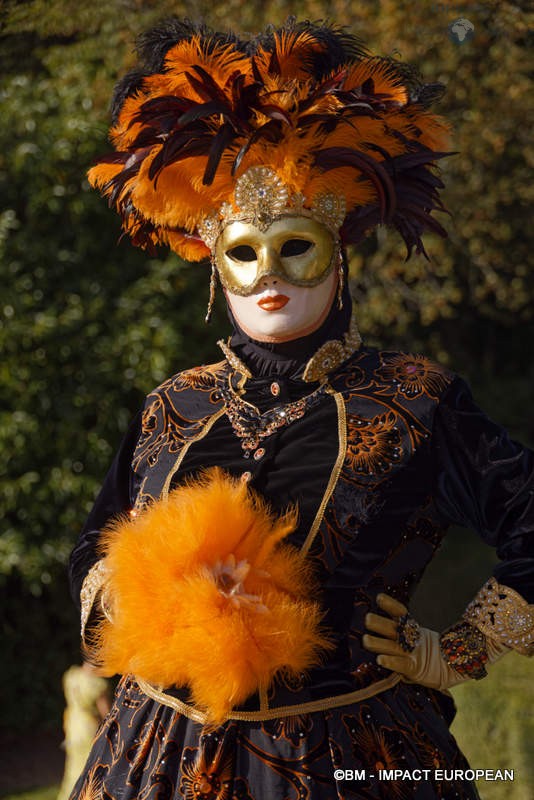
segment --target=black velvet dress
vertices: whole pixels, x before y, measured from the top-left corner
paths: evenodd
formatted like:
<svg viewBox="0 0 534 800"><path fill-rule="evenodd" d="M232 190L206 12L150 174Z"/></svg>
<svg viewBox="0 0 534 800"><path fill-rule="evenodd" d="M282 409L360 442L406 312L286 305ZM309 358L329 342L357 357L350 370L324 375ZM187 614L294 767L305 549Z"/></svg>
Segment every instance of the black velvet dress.
<svg viewBox="0 0 534 800"><path fill-rule="evenodd" d="M128 675L121 678L113 707L102 725L72 798L226 800L333 800L340 798L427 800L479 797L474 785L462 775L469 766L448 729L455 710L451 695L401 681L399 676L376 664L375 656L361 646L366 612L376 611L376 593L385 592L407 603L450 523L471 527L496 550L501 560L494 573L497 580L534 602L534 454L515 443L477 408L465 383L425 357L362 347L329 374L326 391L302 380L302 358L288 359L234 338L235 350L254 375L245 382L243 397L262 412L304 398L304 414L261 439L246 453L225 411L244 376L227 361L178 373L150 394L126 436L70 561L73 592L77 599L83 579L96 560L98 532L111 516L154 500L206 465L220 465L233 475L241 475L279 511L296 501L300 512L298 529L289 538L314 560L320 580L327 625L335 634L336 648L325 663L294 683L279 681L263 697L253 696L216 730L207 731L195 715L186 687L170 687L161 693ZM426 779L383 778L383 770L428 770ZM354 777L339 777L339 770L354 770Z"/></svg>

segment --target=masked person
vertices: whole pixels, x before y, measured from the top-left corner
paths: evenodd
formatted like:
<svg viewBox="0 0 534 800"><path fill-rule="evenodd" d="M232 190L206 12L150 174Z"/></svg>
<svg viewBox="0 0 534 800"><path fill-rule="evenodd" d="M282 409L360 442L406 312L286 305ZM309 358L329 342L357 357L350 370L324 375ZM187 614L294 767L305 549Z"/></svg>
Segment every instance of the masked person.
<svg viewBox="0 0 534 800"><path fill-rule="evenodd" d="M511 649L532 655L534 626L533 454L514 442L475 406L465 382L426 357L363 347L347 290L346 246L357 244L381 222L398 229L410 252L424 253L421 236L426 229L447 235L431 214L442 209L437 161L447 154L448 124L427 109L437 85L424 86L404 64L370 55L356 38L334 27L291 21L248 41L173 19L140 38L140 66L119 83L114 100L113 153L91 169L89 179L121 214L124 228L137 246L166 244L188 261L211 260L211 304L217 281L221 282L233 327L220 362L177 373L150 394L126 436L70 561L73 593L81 601L83 638L105 674L123 673L111 711L101 729L72 798L194 798L200 800L330 800L334 798L477 798L476 786L463 775L468 766L448 728L455 710L447 687L484 676L491 663ZM499 564L457 624L441 634L421 628L407 611L410 597L450 523L473 527L498 552ZM380 770L407 770L392 779Z"/></svg>

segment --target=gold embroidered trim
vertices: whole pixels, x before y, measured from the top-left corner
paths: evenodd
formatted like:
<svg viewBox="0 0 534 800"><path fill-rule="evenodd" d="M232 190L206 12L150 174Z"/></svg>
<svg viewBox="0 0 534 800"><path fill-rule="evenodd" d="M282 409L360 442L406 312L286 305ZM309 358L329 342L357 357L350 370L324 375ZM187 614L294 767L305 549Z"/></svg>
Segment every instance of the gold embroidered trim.
<svg viewBox="0 0 534 800"><path fill-rule="evenodd" d="M311 358L306 365L303 375L304 382L321 382L325 380L330 372L334 370L339 366L361 347L362 340L355 321L352 316L349 328L342 341L338 340L331 340L324 343Z"/></svg>
<svg viewBox="0 0 534 800"><path fill-rule="evenodd" d="M261 684L258 691L260 702L260 711L264 712L268 710L269 708L267 689L265 685Z"/></svg>
<svg viewBox="0 0 534 800"><path fill-rule="evenodd" d="M486 635L515 650L522 654L530 656L534 655L534 604L530 604L518 593L509 587L499 584L496 579L492 577L487 581L467 607L462 618L474 625Z"/></svg>
<svg viewBox="0 0 534 800"><path fill-rule="evenodd" d="M217 341L217 343L231 367L237 372L238 372L248 379L252 378L252 374L248 368L244 363L232 350L226 342L222 339Z"/></svg>
<svg viewBox="0 0 534 800"><path fill-rule="evenodd" d="M175 463L169 472L166 479L161 493L161 497L164 498L168 497L170 486L172 479L178 470L187 452L191 445L203 438L213 426L217 420L223 416L225 412L225 408L223 407L209 418L202 429L194 436L185 443L180 452Z"/></svg>
<svg viewBox="0 0 534 800"><path fill-rule="evenodd" d="M327 505L338 481L346 455L347 447L347 432L346 409L344 399L341 393L335 391L329 386L328 391L333 394L337 406L338 418L338 434L339 448L337 457L325 492L313 523L301 549L302 554L307 554L316 536L321 524L324 514Z"/></svg>
<svg viewBox="0 0 534 800"><path fill-rule="evenodd" d="M368 687L349 693L293 705L289 706L283 706L263 711L251 712L232 712L227 718L228 720L249 721L261 721L319 711L346 705L370 698L381 692L391 688L401 681L402 676L396 672L387 678L373 683ZM158 689L142 679L135 677L141 691L148 696L161 703L176 710L191 720L203 724L207 724L207 716L197 709Z"/></svg>
<svg viewBox="0 0 534 800"><path fill-rule="evenodd" d="M108 575L108 571L103 558L92 566L84 579L80 593L81 613L81 636L83 640L87 623L97 596L106 583Z"/></svg>

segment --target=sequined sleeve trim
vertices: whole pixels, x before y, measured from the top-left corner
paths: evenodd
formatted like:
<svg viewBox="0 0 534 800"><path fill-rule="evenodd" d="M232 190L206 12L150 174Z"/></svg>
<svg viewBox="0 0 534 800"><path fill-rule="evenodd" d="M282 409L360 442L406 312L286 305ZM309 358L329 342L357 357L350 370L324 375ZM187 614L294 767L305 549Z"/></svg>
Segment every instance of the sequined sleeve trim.
<svg viewBox="0 0 534 800"><path fill-rule="evenodd" d="M475 626L487 636L498 641L522 654L530 656L534 655L534 604L530 604L518 593L509 587L498 583L494 577L487 581L467 607L462 618Z"/></svg>
<svg viewBox="0 0 534 800"><path fill-rule="evenodd" d="M107 582L108 570L102 558L93 565L87 574L83 582L80 594L81 612L81 634L82 640L84 639L86 627L92 609L98 596Z"/></svg>

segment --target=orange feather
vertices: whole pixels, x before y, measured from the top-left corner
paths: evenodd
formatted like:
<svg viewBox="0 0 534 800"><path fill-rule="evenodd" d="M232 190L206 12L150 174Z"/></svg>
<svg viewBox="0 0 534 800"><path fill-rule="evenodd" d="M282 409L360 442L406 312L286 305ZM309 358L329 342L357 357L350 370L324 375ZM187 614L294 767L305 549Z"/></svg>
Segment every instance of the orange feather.
<svg viewBox="0 0 534 800"><path fill-rule="evenodd" d="M148 243L166 243L183 258L197 260L206 256L208 249L186 235L198 236L198 225L212 212L217 212L224 203L234 204L235 181L252 165L272 168L292 195L303 194L306 208L311 208L318 195L333 192L346 200L347 214L364 205L376 202L376 187L363 175L356 162L323 172L314 159L320 150L344 148L378 162L412 151L419 143L436 152L449 150L451 127L444 119L409 100L407 84L399 65L375 56L364 56L337 66L332 73L316 76L317 55L329 48L314 26L272 32L271 44L258 45L254 55L245 55L234 42L222 42L203 33L193 34L168 48L161 71L144 77L122 103L117 120L109 135L117 151L136 153L141 163L138 173L120 186L120 174L127 164L100 164L89 171L89 182L109 197L115 178L120 191L115 204L123 219L123 227L141 247ZM369 79L370 109L358 103L358 90ZM156 157L160 163L155 175L149 170ZM369 142L383 149L387 155L369 147ZM234 162L239 152L241 160L237 170ZM142 226L142 219L154 226Z"/></svg>
<svg viewBox="0 0 534 800"><path fill-rule="evenodd" d="M322 611L313 597L315 586L310 562L285 541L296 526L296 511L275 518L264 502L245 485L217 468L205 472L200 479L186 483L136 517L118 520L102 534L102 549L110 573L108 590L113 609L114 622L102 621L96 643L104 674L129 672L160 686L189 685L194 703L206 712L210 720L217 724L261 686L267 687L279 671L296 675L316 665L330 645L321 625Z"/></svg>

